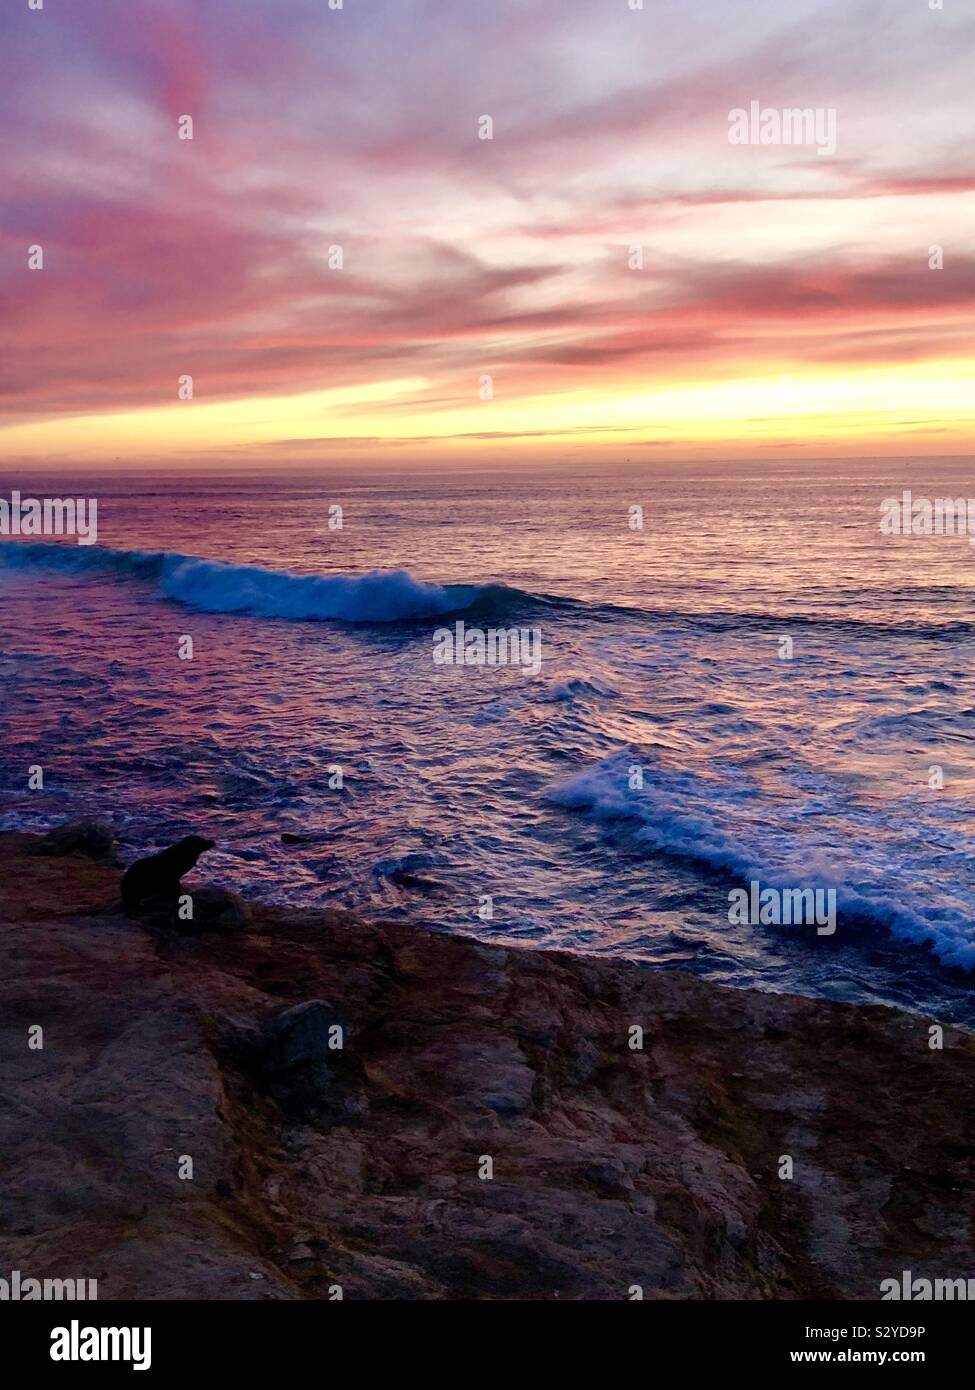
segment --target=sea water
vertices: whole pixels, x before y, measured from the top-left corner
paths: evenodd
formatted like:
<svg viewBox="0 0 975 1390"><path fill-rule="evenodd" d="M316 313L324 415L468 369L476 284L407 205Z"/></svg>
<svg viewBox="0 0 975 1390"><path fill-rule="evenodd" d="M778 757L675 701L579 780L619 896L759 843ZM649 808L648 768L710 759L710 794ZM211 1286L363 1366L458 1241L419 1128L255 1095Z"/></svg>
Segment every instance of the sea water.
<svg viewBox="0 0 975 1390"><path fill-rule="evenodd" d="M963 460L829 461L357 469L351 465L312 473L6 476L7 491L97 497L98 545L80 547L68 537L0 540L0 826L40 828L83 813L111 820L127 859L194 832L220 842L200 865L205 877L264 900L339 905L504 942L631 958L730 984L905 1006L970 1023L975 945L975 684L975 552L963 536L881 534L884 501L893 496L965 496L972 467ZM836 931L729 919L730 895L751 884L836 892ZM461 622L467 630L538 632L539 667L436 660L435 633Z"/></svg>

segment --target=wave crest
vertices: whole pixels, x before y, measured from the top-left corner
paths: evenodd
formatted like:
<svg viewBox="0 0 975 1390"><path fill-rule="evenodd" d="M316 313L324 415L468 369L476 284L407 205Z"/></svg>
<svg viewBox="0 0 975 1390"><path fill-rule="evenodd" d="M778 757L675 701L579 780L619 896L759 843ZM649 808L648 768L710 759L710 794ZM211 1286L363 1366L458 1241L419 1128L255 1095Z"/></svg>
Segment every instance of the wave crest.
<svg viewBox="0 0 975 1390"><path fill-rule="evenodd" d="M48 543L0 543L0 566L9 569L49 568L68 573L115 573L157 583L161 596L207 612L250 615L263 618L360 623L380 623L429 618L489 603L527 597L497 585L438 585L421 581L405 570L374 571L361 575L304 575L168 552L144 552Z"/></svg>
<svg viewBox="0 0 975 1390"><path fill-rule="evenodd" d="M901 862L897 837L911 833L909 820L902 825L891 811L879 837L873 820L866 826L851 803L836 806L833 841L806 838L800 827L804 807L779 808L779 817L754 807L750 789L692 774L642 766L647 760L635 749L620 750L547 792L547 801L585 814L600 823L633 822L635 840L661 853L687 858L746 882L755 879L770 887L822 887L835 889L838 909L848 922L864 921L885 928L894 939L928 945L943 964L975 971L975 941L969 906L941 890L919 893L916 870ZM641 764L644 783L638 791L629 785L632 766Z"/></svg>

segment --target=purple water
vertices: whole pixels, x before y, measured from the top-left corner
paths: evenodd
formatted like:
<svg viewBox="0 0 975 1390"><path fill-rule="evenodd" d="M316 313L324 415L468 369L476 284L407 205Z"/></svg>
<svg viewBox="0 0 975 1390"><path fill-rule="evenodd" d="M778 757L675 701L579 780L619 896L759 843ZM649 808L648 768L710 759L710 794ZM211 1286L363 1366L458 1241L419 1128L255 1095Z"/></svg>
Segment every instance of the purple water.
<svg viewBox="0 0 975 1390"><path fill-rule="evenodd" d="M339 904L505 941L616 955L694 971L721 982L914 1007L970 1022L975 936L973 548L966 537L880 535L880 501L907 488L924 497L969 495L970 463L859 461L541 470L201 477L3 478L3 492L98 497L98 546L68 540L0 540L3 826L44 826L75 814L111 819L127 858L193 831L218 839L205 876L264 899ZM840 912L834 937L795 927L731 925L728 892L752 879L835 887ZM469 626L538 629L541 668L435 665L432 634L460 618ZM44 789L28 789L28 767L43 766ZM315 835L313 842L283 845L282 831ZM630 529L631 507L643 507L644 529ZM627 785L632 766L643 769L642 788Z"/></svg>

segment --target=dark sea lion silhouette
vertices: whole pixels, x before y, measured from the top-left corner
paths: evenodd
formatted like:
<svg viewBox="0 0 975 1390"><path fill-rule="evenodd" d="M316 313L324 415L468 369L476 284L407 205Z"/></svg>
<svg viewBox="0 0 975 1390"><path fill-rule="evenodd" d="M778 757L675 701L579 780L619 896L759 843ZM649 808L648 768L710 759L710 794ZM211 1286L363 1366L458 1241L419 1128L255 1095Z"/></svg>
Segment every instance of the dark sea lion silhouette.
<svg viewBox="0 0 975 1390"><path fill-rule="evenodd" d="M180 878L195 866L201 854L215 847L216 841L191 834L157 854L138 860L127 869L121 881L121 894L126 910L136 910L146 899L156 899L175 904L181 892Z"/></svg>

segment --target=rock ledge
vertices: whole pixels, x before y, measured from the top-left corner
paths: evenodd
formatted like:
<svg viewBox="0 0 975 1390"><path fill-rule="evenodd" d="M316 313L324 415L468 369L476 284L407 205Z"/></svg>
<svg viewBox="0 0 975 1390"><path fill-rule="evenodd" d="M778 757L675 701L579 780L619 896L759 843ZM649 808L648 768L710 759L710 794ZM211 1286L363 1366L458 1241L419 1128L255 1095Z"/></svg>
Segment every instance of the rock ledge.
<svg viewBox="0 0 975 1390"><path fill-rule="evenodd" d="M0 1155L0 1264L30 1277L97 1278L99 1298L315 1298L404 1299L627 1299L636 1285L646 1298L875 1298L882 1278L971 1276L974 1195L969 1128L975 1099L975 1043L968 1033L946 1027L943 1051L929 1051L926 1021L893 1011L722 989L683 974L546 952L510 951L410 927L363 922L347 914L250 907L247 932L151 935L113 909L120 870L81 854L37 855L37 836L0 835ZM43 1027L43 1049L27 1046L34 1024ZM779 1177L784 1157L792 1158L793 1179Z"/></svg>

